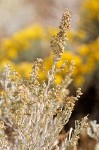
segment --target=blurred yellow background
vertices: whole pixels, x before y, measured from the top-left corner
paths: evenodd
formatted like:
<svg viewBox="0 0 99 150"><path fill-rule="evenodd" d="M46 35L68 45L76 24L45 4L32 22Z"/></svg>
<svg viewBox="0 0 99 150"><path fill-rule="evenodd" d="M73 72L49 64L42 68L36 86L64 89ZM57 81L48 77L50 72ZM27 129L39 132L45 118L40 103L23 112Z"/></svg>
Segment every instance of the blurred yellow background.
<svg viewBox="0 0 99 150"><path fill-rule="evenodd" d="M0 3L0 43L0 65L1 71L5 64L10 64L15 69L23 76L29 77L29 73L31 72L31 67L34 61L39 57L44 58L45 69L46 68L44 73L40 73L40 78L41 80L45 79L46 74L51 66L50 45L51 36L57 33L58 27L58 23L62 15L64 8L70 9L71 15L71 28L68 34L68 38L69 40L65 49L65 52L62 57L63 62L59 62L61 66L66 59L69 62L73 60L76 64L75 69L73 73L74 83L75 86L85 86L85 82L88 86L92 81L96 72L99 73L99 15L99 4L98 0L87 0L83 1L75 0L73 1L69 0L63 1L65 0L59 1L53 0L44 0L43 2L40 0L1 0ZM57 74L57 83L60 83L65 72L60 73L62 74Z"/></svg>

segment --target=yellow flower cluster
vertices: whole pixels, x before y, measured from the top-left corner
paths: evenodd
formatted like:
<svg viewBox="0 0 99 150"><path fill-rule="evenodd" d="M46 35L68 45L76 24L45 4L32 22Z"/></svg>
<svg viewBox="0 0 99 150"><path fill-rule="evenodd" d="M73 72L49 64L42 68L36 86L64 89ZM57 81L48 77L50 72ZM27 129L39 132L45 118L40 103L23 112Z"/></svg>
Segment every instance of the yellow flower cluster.
<svg viewBox="0 0 99 150"><path fill-rule="evenodd" d="M11 38L7 39L4 40L2 45L1 46L1 50L0 50L2 55L0 56L4 57L2 56L6 57L5 56L9 59L14 59L18 56L18 52L20 51L27 50L29 49L31 45L30 43L35 40L43 39L45 37L45 33L42 27L38 25L34 25L26 29L24 29L24 30L14 34Z"/></svg>
<svg viewBox="0 0 99 150"><path fill-rule="evenodd" d="M57 30L56 28L49 27L49 28L45 30L41 25L36 24L34 25L14 34L12 37L4 39L2 43L0 45L0 68L2 69L6 64L10 64L14 68L23 75L25 75L27 76L31 70L31 68L30 70L32 64L28 57L26 61L23 59L24 60L20 60L20 55L22 55L22 59L24 57L23 54L27 55L29 52L30 50L30 52L29 56L34 55L31 52L36 50L40 42L41 43L42 41L42 47L44 47L43 45L47 43L52 34L56 34ZM35 53L39 53L38 51L36 52L32 52ZM34 43L35 45L32 44ZM42 51L41 52L42 54Z"/></svg>
<svg viewBox="0 0 99 150"><path fill-rule="evenodd" d="M88 15L89 19L92 18L99 18L99 1L97 0L87 0L84 4L85 9L89 10L88 11ZM90 13L89 14L89 12L90 12Z"/></svg>
<svg viewBox="0 0 99 150"><path fill-rule="evenodd" d="M0 54L1 52L0 60L3 56L5 59L5 57L12 60L16 58L17 57L18 57L19 52L22 51L32 49L32 42L36 41L45 40L45 41L52 35L52 31L54 35L55 34L57 30L56 28L48 28L47 32L41 25L36 24L32 26L26 29L25 29L22 31L16 33L10 38L4 39L2 45L1 43Z"/></svg>
<svg viewBox="0 0 99 150"><path fill-rule="evenodd" d="M74 36L73 39L74 44L77 50L77 53L82 60L82 63L79 68L81 69L75 73L77 74L75 75L76 77L78 73L78 77L77 78L83 81L84 80L85 80L87 76L87 78L89 81L91 76L92 77L97 69L97 73L99 69L99 1L97 0L85 0L82 5L81 13L80 15L79 26L78 30Z"/></svg>
<svg viewBox="0 0 99 150"><path fill-rule="evenodd" d="M95 70L99 65L99 39L98 37L95 41L91 42L88 44L83 44L78 47L78 54L79 56L82 60L82 66L81 64L80 68L79 73L77 68L77 72L76 77L77 75L77 74L81 74L82 77L85 77L87 74L87 76L93 72L95 71Z"/></svg>

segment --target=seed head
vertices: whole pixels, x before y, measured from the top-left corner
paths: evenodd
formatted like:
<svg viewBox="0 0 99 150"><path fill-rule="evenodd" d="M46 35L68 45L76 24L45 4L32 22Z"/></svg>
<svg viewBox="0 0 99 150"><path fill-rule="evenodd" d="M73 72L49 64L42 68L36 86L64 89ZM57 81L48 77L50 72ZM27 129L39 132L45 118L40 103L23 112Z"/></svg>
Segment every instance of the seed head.
<svg viewBox="0 0 99 150"><path fill-rule="evenodd" d="M51 48L53 52L54 56L54 61L56 61L60 60L62 55L64 51L64 47L67 39L67 30L69 29L70 25L70 15L68 10L66 9L63 14L63 16L59 26L59 31L55 37L54 35L51 41Z"/></svg>

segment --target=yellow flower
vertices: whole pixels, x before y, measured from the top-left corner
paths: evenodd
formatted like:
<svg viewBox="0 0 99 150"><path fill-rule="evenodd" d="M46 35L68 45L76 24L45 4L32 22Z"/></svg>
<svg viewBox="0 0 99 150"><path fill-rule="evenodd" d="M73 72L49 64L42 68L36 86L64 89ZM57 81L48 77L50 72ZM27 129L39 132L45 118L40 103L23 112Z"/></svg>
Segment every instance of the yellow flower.
<svg viewBox="0 0 99 150"><path fill-rule="evenodd" d="M26 76L25 77L29 78L30 74L30 73L32 70L32 64L27 62L22 62L22 63L15 65L15 68L17 72L20 72L18 73L22 76Z"/></svg>
<svg viewBox="0 0 99 150"><path fill-rule="evenodd" d="M11 59L15 59L17 57L17 53L16 49L12 48L8 51L7 56L7 57Z"/></svg>
<svg viewBox="0 0 99 150"><path fill-rule="evenodd" d="M55 79L56 84L60 84L62 81L62 76L58 74L56 74L55 77L56 81Z"/></svg>
<svg viewBox="0 0 99 150"><path fill-rule="evenodd" d="M85 9L86 7L89 12L90 10L90 14L88 14L90 18L99 17L99 1L97 0L87 0L87 1L84 5Z"/></svg>
<svg viewBox="0 0 99 150"><path fill-rule="evenodd" d="M80 47L79 52L80 55L84 56L88 55L89 52L90 54L90 50L88 46L89 45L80 45L79 49Z"/></svg>

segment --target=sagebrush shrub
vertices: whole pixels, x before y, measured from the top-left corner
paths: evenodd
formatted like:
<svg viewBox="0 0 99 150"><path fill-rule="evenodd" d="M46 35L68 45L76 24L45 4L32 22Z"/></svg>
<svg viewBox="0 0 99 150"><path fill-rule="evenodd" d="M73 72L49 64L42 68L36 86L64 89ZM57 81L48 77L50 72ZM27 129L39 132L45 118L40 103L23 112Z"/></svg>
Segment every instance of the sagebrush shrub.
<svg viewBox="0 0 99 150"><path fill-rule="evenodd" d="M76 144L80 133L86 126L87 117L83 118L81 122L77 121L74 129L70 130L69 136L65 139L60 147L58 145L58 138L59 134L63 128L64 125L68 122L72 112L74 108L75 103L78 99L82 93L80 89L77 90L76 96L70 96L70 93L68 87L72 80L71 77L72 71L74 67L74 63L72 61L67 73L61 83L57 85L55 83L55 74L62 71L67 63L64 63L60 69L55 68L57 64L61 59L61 57L64 51L64 45L66 41L66 32L69 27L70 23L70 15L68 11L69 10L65 10L59 27L59 31L56 36L53 36L51 43L51 47L53 54L53 63L52 67L48 72L47 78L47 82L39 83L39 71L44 69L42 64L43 60L42 59L38 59L34 62L32 67L32 71L28 80L24 78L19 78L17 73L11 70L11 68L8 64L4 69L5 70L1 73L0 82L0 90L1 88L0 97L0 121L1 119L0 126L0 149L5 150L5 149L10 150L10 149L15 150L53 150L51 149L69 150Z"/></svg>

